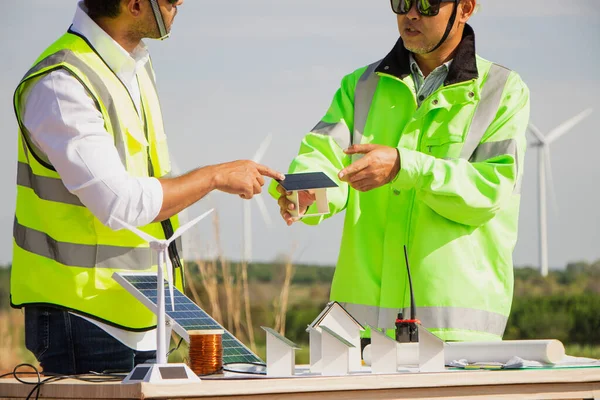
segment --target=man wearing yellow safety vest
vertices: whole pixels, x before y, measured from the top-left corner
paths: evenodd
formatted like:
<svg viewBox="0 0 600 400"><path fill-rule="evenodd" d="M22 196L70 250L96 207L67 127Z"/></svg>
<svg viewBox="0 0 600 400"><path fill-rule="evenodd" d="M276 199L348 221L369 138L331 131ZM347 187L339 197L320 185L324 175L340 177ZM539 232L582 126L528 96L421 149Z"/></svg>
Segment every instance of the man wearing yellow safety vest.
<svg viewBox="0 0 600 400"><path fill-rule="evenodd" d="M304 223L313 225L341 211L346 210L341 248L331 289L331 299L340 302L359 321L374 327L392 329L399 311L407 316L410 299L403 247L407 246L418 319L437 336L448 341L500 340L503 335L511 306L513 289L512 253L516 242L521 183L526 145L525 133L529 117L529 91L517 73L476 56L474 30L466 23L478 6L476 0L390 0L395 13L401 38L387 56L344 77L329 109L320 122L303 138L298 155L291 164L290 172L324 171L340 188L328 189L329 215L303 218ZM283 219L290 225L297 220L289 211L295 209L283 187L274 182L269 191L278 201ZM314 193L301 192L299 215L315 213Z"/></svg>
<svg viewBox="0 0 600 400"><path fill-rule="evenodd" d="M281 179L283 175L251 161L239 161L200 168L180 177L169 177L170 163L152 65L142 38L166 38L182 0L84 0L79 3L71 28L40 56L18 85L14 97L14 106L20 130L18 156L17 194L11 284L11 305L25 308L26 347L32 351L47 373L78 374L91 371L128 370L155 357L155 351L136 351L131 348L156 326L156 317L112 279L113 272L156 270L148 244L120 226L116 219L129 223L158 238L170 237L178 225L177 214L215 189L250 199L262 190L265 176ZM174 244L168 249L177 287L182 288L183 276L180 244ZM120 341L105 332L107 328L120 329Z"/></svg>

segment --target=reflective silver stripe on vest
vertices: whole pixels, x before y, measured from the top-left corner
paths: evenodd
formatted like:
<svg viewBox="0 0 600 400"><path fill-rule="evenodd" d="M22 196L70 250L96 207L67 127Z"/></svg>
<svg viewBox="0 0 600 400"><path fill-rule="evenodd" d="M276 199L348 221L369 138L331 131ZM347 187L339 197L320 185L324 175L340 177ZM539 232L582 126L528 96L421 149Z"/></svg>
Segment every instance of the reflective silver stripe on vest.
<svg viewBox="0 0 600 400"><path fill-rule="evenodd" d="M32 189L37 196L41 199L56 202L77 206L83 206L78 197L69 192L63 183L61 179L35 175L28 164L20 162L18 162L17 175L17 185Z"/></svg>
<svg viewBox="0 0 600 400"><path fill-rule="evenodd" d="M89 80L103 105L104 105L108 112L117 150L124 166L126 166L126 160L127 150L125 146L126 142L121 128L118 111L116 109L115 104L109 91L101 78L93 69L80 59L70 50L62 50L47 57L34 66L26 73L25 77L35 74L44 69L58 64L65 63L72 65L81 71ZM86 91L91 92L86 86ZM85 83L81 82L85 86Z"/></svg>
<svg viewBox="0 0 600 400"><path fill-rule="evenodd" d="M480 143L488 128L494 120L496 116L502 100L503 92L511 72L511 70L496 64L492 64L486 81L483 87L481 97L471 123L471 125L461 152L460 158L470 160Z"/></svg>
<svg viewBox="0 0 600 400"><path fill-rule="evenodd" d="M146 270L152 266L152 254L150 248L137 248L101 245L89 245L60 242L54 239L45 233L21 225L15 217L13 232L14 238L17 245L24 250L56 261L64 265L85 268L105 268L125 270Z"/></svg>
<svg viewBox="0 0 600 400"><path fill-rule="evenodd" d="M426 328L431 329L446 329L465 330L488 333L493 335L502 336L506 327L508 318L500 314L482 310L469 308L449 307L417 307L416 311L417 317ZM395 321L400 310L395 308L381 308L373 306L368 306L349 303L340 303L353 317L363 325L367 324L375 327L389 329L395 328ZM401 310L406 318L410 315L410 310L408 308Z"/></svg>
<svg viewBox="0 0 600 400"><path fill-rule="evenodd" d="M334 123L329 123L321 121L310 131L313 133L320 134L332 137L341 149L345 149L349 147L351 142L351 138L349 129L344 122Z"/></svg>
<svg viewBox="0 0 600 400"><path fill-rule="evenodd" d="M369 65L359 79L355 90L354 107L354 131L352 140L352 144L360 144L362 140L367 120L375 92L379 81L379 77L375 72L381 61L381 60Z"/></svg>

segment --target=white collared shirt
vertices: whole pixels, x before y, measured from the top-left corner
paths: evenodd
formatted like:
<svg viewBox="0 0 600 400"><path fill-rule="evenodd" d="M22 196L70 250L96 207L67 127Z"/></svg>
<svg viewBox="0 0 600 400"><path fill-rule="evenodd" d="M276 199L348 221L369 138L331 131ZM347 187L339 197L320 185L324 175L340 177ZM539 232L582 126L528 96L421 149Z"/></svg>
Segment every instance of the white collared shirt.
<svg viewBox="0 0 600 400"><path fill-rule="evenodd" d="M79 197L80 201L104 224L114 229L121 228L111 217L116 217L134 226L142 226L152 222L161 210L163 198L162 186L156 178L130 176L121 161L112 136L106 131L102 115L80 82L65 70L57 70L43 77L25 93L23 121L35 146L44 153L60 175L64 184L69 191ZM96 24L86 13L84 3L80 2L77 7L71 29L86 38L125 85L139 110L141 100L136 74L149 60L148 52L143 42L130 54Z"/></svg>
<svg viewBox="0 0 600 400"><path fill-rule="evenodd" d="M116 217L134 226L143 226L153 221L161 210L163 198L162 187L158 179L133 177L128 174L121 161L112 136L105 129L102 115L80 82L66 71L59 69L43 77L25 93L23 121L35 146L44 153L60 175L64 184L69 191L79 197L80 201L103 223L114 229L121 228L111 217ZM79 2L71 29L87 39L126 86L139 112L140 108L140 91L135 74L150 60L148 52L143 42L130 54L117 43L86 14L84 3ZM90 318L83 317L106 331L126 345L137 350L151 350L156 348L156 330L145 332L132 332L112 327Z"/></svg>

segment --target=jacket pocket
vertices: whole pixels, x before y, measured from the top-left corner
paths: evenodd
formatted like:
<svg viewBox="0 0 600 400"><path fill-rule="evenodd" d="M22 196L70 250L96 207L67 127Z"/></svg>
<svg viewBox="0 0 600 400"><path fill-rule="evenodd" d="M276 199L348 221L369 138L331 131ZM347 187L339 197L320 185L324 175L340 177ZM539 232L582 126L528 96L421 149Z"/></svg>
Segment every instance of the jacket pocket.
<svg viewBox="0 0 600 400"><path fill-rule="evenodd" d="M464 144L463 139L463 135L459 134L447 134L443 135L437 135L423 140L423 145L422 152L437 158L446 159L454 159L459 158L462 148Z"/></svg>

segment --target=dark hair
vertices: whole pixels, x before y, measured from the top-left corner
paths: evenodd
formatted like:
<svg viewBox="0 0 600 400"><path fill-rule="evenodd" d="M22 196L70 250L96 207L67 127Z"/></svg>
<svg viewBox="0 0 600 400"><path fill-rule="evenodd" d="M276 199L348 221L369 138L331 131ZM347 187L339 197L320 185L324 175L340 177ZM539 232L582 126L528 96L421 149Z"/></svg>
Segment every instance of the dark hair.
<svg viewBox="0 0 600 400"><path fill-rule="evenodd" d="M92 19L105 17L110 18L114 18L118 16L120 12L120 6L121 0L84 0L84 3L88 10L88 14Z"/></svg>

